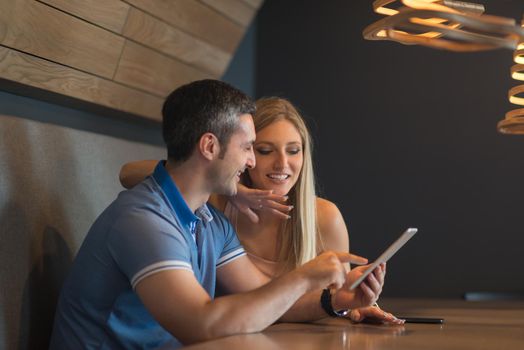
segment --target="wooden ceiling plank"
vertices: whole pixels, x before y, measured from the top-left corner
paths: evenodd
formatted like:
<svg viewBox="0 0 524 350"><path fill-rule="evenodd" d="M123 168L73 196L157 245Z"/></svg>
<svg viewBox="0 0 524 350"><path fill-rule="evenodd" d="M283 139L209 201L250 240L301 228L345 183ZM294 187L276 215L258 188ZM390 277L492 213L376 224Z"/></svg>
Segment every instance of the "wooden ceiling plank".
<svg viewBox="0 0 524 350"><path fill-rule="evenodd" d="M163 99L116 83L102 78L98 77L8 48L0 46L0 77L4 79L75 98L84 101L141 116L156 121L161 121L161 110Z"/></svg>
<svg viewBox="0 0 524 350"><path fill-rule="evenodd" d="M257 9L258 10L261 6L263 4L264 0L242 0L246 3L255 9Z"/></svg>
<svg viewBox="0 0 524 350"><path fill-rule="evenodd" d="M236 49L246 29L206 5L194 0L158 0L154 1L146 0L124 0L128 3L156 17L161 19L167 23L222 49L227 52L232 54Z"/></svg>
<svg viewBox="0 0 524 350"><path fill-rule="evenodd" d="M255 9L242 0L200 0L200 1L213 8L227 17L239 24L245 27L249 26L256 13L256 9Z"/></svg>
<svg viewBox="0 0 524 350"><path fill-rule="evenodd" d="M232 57L230 54L201 40L196 38L153 17L136 8L131 8L127 22L123 32L124 36L151 48L155 49L195 67L206 71L218 78L222 76Z"/></svg>
<svg viewBox="0 0 524 350"><path fill-rule="evenodd" d="M38 0L44 3L48 4L63 11L71 14L97 25L114 32L121 34L124 27L130 6L122 1L118 0Z"/></svg>
<svg viewBox="0 0 524 350"><path fill-rule="evenodd" d="M103 77L111 78L115 72L125 39L115 34L86 22L39 2L26 0L18 0L13 3L0 1L0 12L4 11L7 7L11 7L11 18L5 19L7 23L6 31L1 44L24 52Z"/></svg>
<svg viewBox="0 0 524 350"><path fill-rule="evenodd" d="M210 78L214 78L209 73L205 73L176 60L143 46L127 40L114 80L127 85L165 98L171 91L180 86L195 80Z"/></svg>

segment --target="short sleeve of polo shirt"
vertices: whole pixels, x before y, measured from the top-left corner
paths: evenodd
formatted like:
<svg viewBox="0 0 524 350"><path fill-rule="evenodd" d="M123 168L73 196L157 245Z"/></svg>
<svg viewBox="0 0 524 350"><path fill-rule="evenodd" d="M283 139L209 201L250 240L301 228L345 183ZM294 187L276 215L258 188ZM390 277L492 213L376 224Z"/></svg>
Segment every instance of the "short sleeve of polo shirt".
<svg viewBox="0 0 524 350"><path fill-rule="evenodd" d="M217 212L216 208L211 208L215 213L214 223L220 225L224 233L224 246L216 265L217 268L221 267L241 256L245 255L245 251L241 244L233 227L229 221L222 214Z"/></svg>
<svg viewBox="0 0 524 350"><path fill-rule="evenodd" d="M161 216L146 209L136 209L116 221L108 236L108 250L122 272L126 275L134 289L138 283L146 277L158 272L171 269L181 269L192 271L190 256L190 247L183 234L178 227Z"/></svg>

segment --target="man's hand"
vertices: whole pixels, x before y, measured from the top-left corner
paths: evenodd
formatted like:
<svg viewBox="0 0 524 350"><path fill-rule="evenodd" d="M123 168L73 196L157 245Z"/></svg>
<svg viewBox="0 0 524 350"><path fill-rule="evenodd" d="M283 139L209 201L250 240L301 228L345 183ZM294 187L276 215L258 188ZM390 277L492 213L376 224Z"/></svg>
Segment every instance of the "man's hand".
<svg viewBox="0 0 524 350"><path fill-rule="evenodd" d="M275 194L274 195L272 190L264 190L252 189L238 183L237 190L238 188L236 196L229 197L230 202L241 212L245 214L253 223L257 223L259 219L257 212L262 211L266 211L282 219L289 219L289 213L294 207L285 204L287 197Z"/></svg>
<svg viewBox="0 0 524 350"><path fill-rule="evenodd" d="M380 264L358 287L353 290L348 290L351 283L361 276L368 266L360 266L347 273L346 282L340 289L338 289L334 297L333 306L336 309L345 309L369 306L375 303L378 299L383 287L386 270L386 264Z"/></svg>

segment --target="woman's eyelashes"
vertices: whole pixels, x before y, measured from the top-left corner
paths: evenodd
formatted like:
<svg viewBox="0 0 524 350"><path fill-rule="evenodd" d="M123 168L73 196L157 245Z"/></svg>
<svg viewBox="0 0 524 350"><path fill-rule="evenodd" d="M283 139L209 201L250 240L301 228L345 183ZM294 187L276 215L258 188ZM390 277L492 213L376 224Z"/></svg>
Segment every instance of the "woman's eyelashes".
<svg viewBox="0 0 524 350"><path fill-rule="evenodd" d="M272 150L271 149L259 148L258 148L256 149L257 153L258 153L262 155L266 155L270 154Z"/></svg>
<svg viewBox="0 0 524 350"><path fill-rule="evenodd" d="M269 154L274 151L271 149L262 148L258 148L257 147L256 152L262 155L269 155ZM301 152L301 149L299 148L292 148L286 150L286 153L290 155L295 155Z"/></svg>

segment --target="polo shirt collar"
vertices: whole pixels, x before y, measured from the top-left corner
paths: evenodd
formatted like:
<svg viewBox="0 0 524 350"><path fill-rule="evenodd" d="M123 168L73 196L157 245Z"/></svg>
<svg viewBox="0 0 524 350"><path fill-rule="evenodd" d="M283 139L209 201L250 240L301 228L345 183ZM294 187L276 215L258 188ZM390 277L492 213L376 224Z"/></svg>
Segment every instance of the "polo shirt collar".
<svg viewBox="0 0 524 350"><path fill-rule="evenodd" d="M188 206L173 180L165 168L165 161L160 161L154 170L153 177L160 186L166 195L170 203L174 209L178 217L183 225L189 226L200 218L206 222L211 221L212 215L205 204L196 210L197 215L194 214Z"/></svg>

